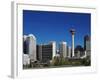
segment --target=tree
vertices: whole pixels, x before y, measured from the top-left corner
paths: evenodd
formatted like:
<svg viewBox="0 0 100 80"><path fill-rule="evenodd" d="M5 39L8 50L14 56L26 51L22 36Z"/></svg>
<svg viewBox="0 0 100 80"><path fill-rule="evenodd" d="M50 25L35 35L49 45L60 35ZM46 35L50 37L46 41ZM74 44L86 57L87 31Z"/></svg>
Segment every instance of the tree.
<svg viewBox="0 0 100 80"><path fill-rule="evenodd" d="M91 65L91 61L89 56L88 56L82 60L82 64L86 66L90 66Z"/></svg>

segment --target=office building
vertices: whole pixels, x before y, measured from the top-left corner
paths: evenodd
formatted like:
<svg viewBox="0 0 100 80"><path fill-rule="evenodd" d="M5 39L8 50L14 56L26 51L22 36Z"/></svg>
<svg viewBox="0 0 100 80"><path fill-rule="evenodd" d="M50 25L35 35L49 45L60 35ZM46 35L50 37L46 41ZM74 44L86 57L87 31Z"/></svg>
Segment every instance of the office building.
<svg viewBox="0 0 100 80"><path fill-rule="evenodd" d="M42 44L38 45L37 45L36 49L37 47L36 51L37 55L37 59L38 61L42 61Z"/></svg>
<svg viewBox="0 0 100 80"><path fill-rule="evenodd" d="M27 36L25 34L23 37L23 52L24 54L28 54L28 49L27 40L26 42Z"/></svg>
<svg viewBox="0 0 100 80"><path fill-rule="evenodd" d="M29 54L29 57L33 62L37 60L36 55L36 39L34 35L32 34L30 34L27 36L24 35L24 36L23 40L24 38L23 43L23 50L24 54Z"/></svg>
<svg viewBox="0 0 100 80"><path fill-rule="evenodd" d="M56 42L54 41L52 41L48 44L52 45L52 57L53 59L56 55Z"/></svg>
<svg viewBox="0 0 100 80"><path fill-rule="evenodd" d="M67 43L65 42L61 42L59 46L59 52L61 57L66 58L67 56Z"/></svg>
<svg viewBox="0 0 100 80"><path fill-rule="evenodd" d="M91 54L91 43L90 36L86 35L84 38L84 50L87 52L85 52L87 56L90 56Z"/></svg>
<svg viewBox="0 0 100 80"><path fill-rule="evenodd" d="M71 47L69 46L67 46L67 57L70 58L71 58Z"/></svg>
<svg viewBox="0 0 100 80"><path fill-rule="evenodd" d="M49 44L45 44L37 45L37 58L38 60L43 62L47 62L53 59L53 58L56 54L56 42L50 42Z"/></svg>

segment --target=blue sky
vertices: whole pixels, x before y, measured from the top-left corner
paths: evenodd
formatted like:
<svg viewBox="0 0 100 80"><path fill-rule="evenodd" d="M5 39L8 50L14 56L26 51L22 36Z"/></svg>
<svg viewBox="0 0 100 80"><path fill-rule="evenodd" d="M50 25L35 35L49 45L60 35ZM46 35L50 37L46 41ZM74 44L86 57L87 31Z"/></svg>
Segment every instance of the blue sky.
<svg viewBox="0 0 100 80"><path fill-rule="evenodd" d="M75 46L78 45L82 45L83 47L84 40L84 36L87 35L91 35L91 14L87 13L76 13L62 12L58 12L42 11L35 11L27 10L23 10L23 35L34 34L37 40L37 44L46 43L50 42L51 41L56 41L58 45L60 41L66 41L69 46L71 46L71 33L68 31L72 28L74 28L76 30L75 37Z"/></svg>

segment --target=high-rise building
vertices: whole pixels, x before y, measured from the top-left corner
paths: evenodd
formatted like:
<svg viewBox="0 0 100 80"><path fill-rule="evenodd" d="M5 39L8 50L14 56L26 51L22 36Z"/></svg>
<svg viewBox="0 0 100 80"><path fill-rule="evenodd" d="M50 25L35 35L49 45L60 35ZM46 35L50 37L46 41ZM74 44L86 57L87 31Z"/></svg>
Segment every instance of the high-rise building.
<svg viewBox="0 0 100 80"><path fill-rule="evenodd" d="M38 57L37 55L39 61L46 62L47 62L53 59L53 58L56 54L56 43L55 42L51 42L48 44L37 45L37 53Z"/></svg>
<svg viewBox="0 0 100 80"><path fill-rule="evenodd" d="M36 39L34 35L30 34L28 37L29 45L29 53L30 59L32 59L34 61L38 60L36 58Z"/></svg>
<svg viewBox="0 0 100 80"><path fill-rule="evenodd" d="M37 47L36 51L37 55L37 59L38 61L42 61L42 44L38 45L37 45L36 49Z"/></svg>
<svg viewBox="0 0 100 80"><path fill-rule="evenodd" d="M23 37L23 52L24 54L28 54L28 47L27 40L26 42L27 36L25 34Z"/></svg>
<svg viewBox="0 0 100 80"><path fill-rule="evenodd" d="M86 35L84 38L84 50L86 51L86 55L89 56L91 55L91 43L90 36Z"/></svg>
<svg viewBox="0 0 100 80"><path fill-rule="evenodd" d="M56 55L56 42L55 41L51 41L50 43L52 46L52 57L53 59Z"/></svg>
<svg viewBox="0 0 100 80"><path fill-rule="evenodd" d="M23 45L23 49L24 53L29 55L29 57L32 61L36 61L37 60L36 55L36 39L34 35L32 34L27 35L29 36L24 36L24 41L23 39L24 44Z"/></svg>
<svg viewBox="0 0 100 80"><path fill-rule="evenodd" d="M53 56L52 49L52 45L42 45L42 61L45 62L52 60L52 54Z"/></svg>
<svg viewBox="0 0 100 80"><path fill-rule="evenodd" d="M67 57L70 58L71 58L71 47L69 46L67 46Z"/></svg>
<svg viewBox="0 0 100 80"><path fill-rule="evenodd" d="M65 42L61 42L59 46L59 52L61 57L66 58L67 56L67 43Z"/></svg>

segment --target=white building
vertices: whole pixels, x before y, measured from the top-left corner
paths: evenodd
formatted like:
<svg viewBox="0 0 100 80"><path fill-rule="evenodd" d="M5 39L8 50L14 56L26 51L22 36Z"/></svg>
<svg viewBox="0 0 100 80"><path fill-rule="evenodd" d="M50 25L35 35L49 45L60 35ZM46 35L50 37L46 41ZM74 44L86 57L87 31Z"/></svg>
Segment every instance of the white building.
<svg viewBox="0 0 100 80"><path fill-rule="evenodd" d="M37 60L36 51L36 39L34 35L33 34L29 34L27 37L25 34L23 39L25 40L23 40L25 45L22 47L26 50L23 51L27 53L24 54L28 54L30 59L33 61L36 61Z"/></svg>
<svg viewBox="0 0 100 80"><path fill-rule="evenodd" d="M65 42L61 42L59 46L59 52L61 57L66 58L67 56L67 43Z"/></svg>
<svg viewBox="0 0 100 80"><path fill-rule="evenodd" d="M70 58L71 58L71 47L69 45L67 48L67 57Z"/></svg>
<svg viewBox="0 0 100 80"><path fill-rule="evenodd" d="M50 43L52 46L52 57L53 59L56 55L56 42L55 41L51 41Z"/></svg>
<svg viewBox="0 0 100 80"><path fill-rule="evenodd" d="M36 39L34 35L30 34L29 34L28 38L29 46L28 44L29 48L29 56L31 60L36 61L37 60L36 57Z"/></svg>
<svg viewBox="0 0 100 80"><path fill-rule="evenodd" d="M30 59L28 54L23 54L23 65L29 65L30 63Z"/></svg>

